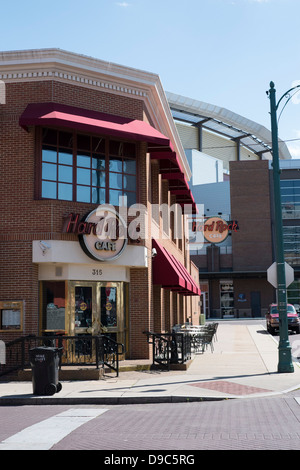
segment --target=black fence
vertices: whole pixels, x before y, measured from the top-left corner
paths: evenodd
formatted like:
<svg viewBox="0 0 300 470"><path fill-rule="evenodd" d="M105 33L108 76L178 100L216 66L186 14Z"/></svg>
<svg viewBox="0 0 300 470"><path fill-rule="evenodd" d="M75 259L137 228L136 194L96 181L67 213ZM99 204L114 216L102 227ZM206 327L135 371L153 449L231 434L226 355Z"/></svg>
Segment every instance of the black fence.
<svg viewBox="0 0 300 470"><path fill-rule="evenodd" d="M169 370L171 364L182 364L191 359L191 336L184 333L156 333L148 331L145 331L148 343L153 345L152 356L153 366L159 366L168 370Z"/></svg>
<svg viewBox="0 0 300 470"><path fill-rule="evenodd" d="M203 353L209 346L212 352L214 351L213 340L216 340L216 336L218 325L218 323L210 323L204 326L194 326L187 324L174 326L172 333L157 333L149 331L144 332L147 336L148 343L153 345L152 350L152 358L153 366L164 368L169 370L171 364L182 364L191 359L192 353Z"/></svg>
<svg viewBox="0 0 300 470"><path fill-rule="evenodd" d="M50 336L35 336L29 335L14 340L5 344L5 364L0 364L0 376L4 375L17 370L23 370L30 367L29 350L39 346L48 346L62 348L60 365L74 366L87 365L95 366L97 368L106 366L116 372L117 376L119 375L119 356L125 353L123 344L117 342L107 335L101 335L95 336L89 335L67 336L60 336L56 335Z"/></svg>

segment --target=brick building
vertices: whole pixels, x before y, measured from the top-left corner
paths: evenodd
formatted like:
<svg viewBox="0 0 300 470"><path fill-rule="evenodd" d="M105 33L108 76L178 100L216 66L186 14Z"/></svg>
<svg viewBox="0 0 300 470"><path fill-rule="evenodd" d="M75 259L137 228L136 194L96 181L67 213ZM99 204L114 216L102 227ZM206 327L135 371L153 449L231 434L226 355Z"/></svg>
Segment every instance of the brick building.
<svg viewBox="0 0 300 470"><path fill-rule="evenodd" d="M191 173L160 80L156 75L56 49L1 52L0 69L1 92L0 117L1 211L0 236L1 282L0 287L0 339L6 341L25 335L64 332L69 335L106 333L125 345L125 358L148 358L150 352L144 330L169 331L172 325L189 320L196 325L199 321L199 303L198 270L190 259L185 231L185 209L195 213L196 207L188 186ZM97 230L102 220L104 232L103 239ZM110 233L110 220L118 232Z"/></svg>
<svg viewBox="0 0 300 470"><path fill-rule="evenodd" d="M223 198L222 202L219 193L215 190L216 197L215 201L216 207L223 207L225 188L228 193L227 203L229 208L230 217L238 223L238 230L231 230L227 239L222 244L207 244L207 248L200 253L191 253L191 257L199 268L200 283L202 295L206 297L205 309L206 317L214 318L235 317L243 318L264 316L270 303L276 302L276 290L267 280L267 270L275 260L275 221L272 166L270 161L230 161L230 179L226 188L220 182ZM283 228L283 238L285 261L294 269L294 281L287 287L287 300L300 310L300 262L299 251L300 241L299 216L300 182L299 176L300 160L280 160L281 176L281 193ZM220 218L225 216L220 213Z"/></svg>

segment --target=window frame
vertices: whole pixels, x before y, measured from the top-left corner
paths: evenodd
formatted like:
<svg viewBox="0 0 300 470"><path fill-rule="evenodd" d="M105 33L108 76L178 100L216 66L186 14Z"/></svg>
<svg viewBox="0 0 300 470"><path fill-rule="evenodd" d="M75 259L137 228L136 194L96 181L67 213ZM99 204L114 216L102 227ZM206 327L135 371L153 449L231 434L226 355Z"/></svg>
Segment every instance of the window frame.
<svg viewBox="0 0 300 470"><path fill-rule="evenodd" d="M120 191L124 196L128 192L136 195L134 203L139 203L140 197L140 188L138 184L139 179L139 171L138 156L140 152L139 142L120 139L117 137L112 137L89 133L82 132L72 129L47 126L43 127L41 126L36 128L35 150L36 158L35 187L34 196L36 200L55 201L59 201L73 203L98 205L101 204L110 204L116 206L110 200L109 194L110 190ZM73 134L72 153L72 184L72 199L60 199L58 196L58 184L59 186L58 174L59 162L56 160L56 198L42 197L42 189L43 181L48 181L45 179L43 180L42 170L43 166L43 129L53 130L57 132L64 132ZM105 182L104 186L93 186L92 182L93 168L93 158L91 145L89 150L90 154L90 184L86 185L90 190L90 201L77 201L77 190L78 186L85 186L77 182L77 169L82 167L77 167L77 156L84 151L77 147L77 135L83 135L89 137L92 143L91 138L104 139L105 145L104 147L105 151L104 157L105 163ZM110 142L118 142L122 144L131 144L135 152L135 157L130 157L124 153L119 156L110 154ZM122 188L110 188L110 173L121 175L122 181ZM97 189L104 189L105 195L105 201L101 202L93 202L92 197L92 192L94 187ZM122 158L122 171L118 172L110 171L110 159ZM125 159L131 160L135 162L135 175L124 171L123 163ZM124 182L126 176L135 177L135 191L131 191L126 188ZM57 156L60 146L57 138L56 146ZM96 154L101 155L102 151ZM128 205L131 205L128 200ZM101 170L95 170L100 172Z"/></svg>

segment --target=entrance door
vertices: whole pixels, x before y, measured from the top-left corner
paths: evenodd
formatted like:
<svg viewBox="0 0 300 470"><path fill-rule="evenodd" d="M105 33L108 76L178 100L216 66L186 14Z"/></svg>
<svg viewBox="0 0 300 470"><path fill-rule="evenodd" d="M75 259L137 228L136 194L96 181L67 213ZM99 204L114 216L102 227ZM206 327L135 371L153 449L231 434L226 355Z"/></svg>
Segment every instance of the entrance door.
<svg viewBox="0 0 300 470"><path fill-rule="evenodd" d="M70 329L70 335L97 335L102 333L109 336L116 341L125 345L126 337L126 323L124 303L124 286L122 282L85 282L69 281Z"/></svg>
<svg viewBox="0 0 300 470"><path fill-rule="evenodd" d="M257 292L251 292L251 311L252 317L260 317L261 315L261 294L258 290Z"/></svg>
<svg viewBox="0 0 300 470"><path fill-rule="evenodd" d="M74 300L74 315L75 331L78 333L88 333L91 329L93 324L93 320L95 308L95 293L92 285L74 285L74 296L72 296Z"/></svg>

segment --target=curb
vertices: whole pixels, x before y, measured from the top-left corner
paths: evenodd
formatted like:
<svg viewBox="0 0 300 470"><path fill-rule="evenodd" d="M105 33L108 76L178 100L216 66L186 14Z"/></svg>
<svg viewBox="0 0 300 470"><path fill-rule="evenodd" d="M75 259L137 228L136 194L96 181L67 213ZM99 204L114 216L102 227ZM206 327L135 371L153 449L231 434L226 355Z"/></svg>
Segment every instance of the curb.
<svg viewBox="0 0 300 470"><path fill-rule="evenodd" d="M182 403L216 401L220 401L232 399L236 399L239 397L197 397L167 396L161 397L130 397L132 398L119 397L83 398L65 398L33 397L28 397L20 398L16 397L0 398L0 406L13 406L36 405L128 405L137 404Z"/></svg>

